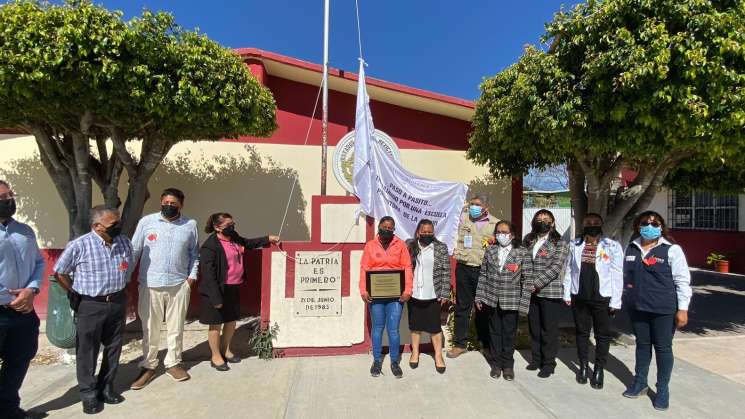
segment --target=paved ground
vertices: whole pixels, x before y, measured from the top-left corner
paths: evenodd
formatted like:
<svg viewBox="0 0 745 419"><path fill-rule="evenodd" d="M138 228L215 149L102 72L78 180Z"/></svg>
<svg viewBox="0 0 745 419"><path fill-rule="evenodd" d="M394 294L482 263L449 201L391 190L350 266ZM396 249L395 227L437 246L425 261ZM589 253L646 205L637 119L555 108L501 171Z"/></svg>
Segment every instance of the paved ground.
<svg viewBox="0 0 745 419"><path fill-rule="evenodd" d="M671 386L672 406L666 414L653 410L649 396L630 401L619 395L632 377L634 349L626 335L611 350L612 356L606 377L606 388L598 391L574 382L575 361L574 348L562 348L556 375L546 381L525 370L525 352L516 357L517 380L513 383L489 378L487 364L479 353L471 352L455 360L447 360L448 369L445 375L436 374L431 357L423 356L418 370L406 368L403 380L395 380L384 363L385 376L375 379L368 376L370 356L291 358L268 361L245 359L228 372L218 372L209 367L204 331L193 323L186 334L184 358L194 379L183 383L173 382L167 375L161 375L146 389L135 392L126 389L137 373L138 341L134 340L127 345L117 382L127 401L120 406L108 406L99 417L176 418L217 418L278 417L287 418L488 417L573 418L579 416L608 419L659 417L694 418L742 418L745 405L745 277L713 275L699 272L694 274L695 295L691 309L691 325L674 339L676 363ZM74 367L56 362L54 352L46 347L30 370L22 391L23 407L38 412L47 412L50 418L73 418L82 416L75 383ZM621 333L629 330L622 313L615 322ZM236 339L246 339L247 326ZM654 366L649 379L654 383Z"/></svg>
<svg viewBox="0 0 745 419"><path fill-rule="evenodd" d="M107 406L101 417L110 418L219 418L337 418L440 417L573 418L580 415L599 418L648 418L665 416L680 418L742 418L745 407L745 386L681 360L677 360L671 386L672 406L666 414L653 410L650 397L627 400L620 395L632 375L627 366L633 365L633 347L614 347L605 389L599 391L574 383L573 350L563 349L557 374L545 381L524 369L526 362L522 355L517 358L517 379L513 383L489 378L487 366L480 354L471 352L455 360L448 360L448 370L442 377L435 372L433 359L423 356L418 370L405 369L405 377L399 381L390 375L386 361L384 377L373 378L368 375L369 356L357 356L279 359L271 361L247 359L227 372L218 372L210 368L208 362L201 362L191 367L192 380L180 384L163 374L142 391L125 391L126 402L117 406ZM24 408L48 412L51 418L72 418L81 416L72 367L63 365L32 367L22 393ZM133 379L136 369L133 364L125 364L117 382L123 387Z"/></svg>

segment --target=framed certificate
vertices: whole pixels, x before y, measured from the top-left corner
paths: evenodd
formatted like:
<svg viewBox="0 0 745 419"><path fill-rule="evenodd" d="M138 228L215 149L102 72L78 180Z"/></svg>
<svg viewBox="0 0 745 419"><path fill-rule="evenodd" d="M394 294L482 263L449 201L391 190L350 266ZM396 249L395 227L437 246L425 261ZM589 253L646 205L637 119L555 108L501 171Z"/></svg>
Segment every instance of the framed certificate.
<svg viewBox="0 0 745 419"><path fill-rule="evenodd" d="M405 287L405 282L404 270L382 270L378 271L370 271L366 272L366 289L371 298L376 299L384 299L397 298L401 296Z"/></svg>

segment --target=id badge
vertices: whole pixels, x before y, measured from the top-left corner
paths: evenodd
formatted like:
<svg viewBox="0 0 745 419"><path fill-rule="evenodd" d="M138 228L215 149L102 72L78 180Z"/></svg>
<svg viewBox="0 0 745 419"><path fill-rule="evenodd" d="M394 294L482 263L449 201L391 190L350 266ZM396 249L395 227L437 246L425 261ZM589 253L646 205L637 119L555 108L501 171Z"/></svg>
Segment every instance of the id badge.
<svg viewBox="0 0 745 419"><path fill-rule="evenodd" d="M469 249L473 247L473 236L471 235L465 235L464 238L464 248L465 248Z"/></svg>

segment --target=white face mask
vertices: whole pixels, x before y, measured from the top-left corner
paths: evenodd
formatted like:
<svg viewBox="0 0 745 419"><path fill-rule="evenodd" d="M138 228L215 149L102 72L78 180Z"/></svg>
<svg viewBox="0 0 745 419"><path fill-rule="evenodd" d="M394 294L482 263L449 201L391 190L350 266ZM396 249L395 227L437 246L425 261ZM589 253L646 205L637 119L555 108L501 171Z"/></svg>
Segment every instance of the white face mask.
<svg viewBox="0 0 745 419"><path fill-rule="evenodd" d="M496 235L496 238L501 247L505 247L511 244L512 241L511 234L507 234L501 233Z"/></svg>

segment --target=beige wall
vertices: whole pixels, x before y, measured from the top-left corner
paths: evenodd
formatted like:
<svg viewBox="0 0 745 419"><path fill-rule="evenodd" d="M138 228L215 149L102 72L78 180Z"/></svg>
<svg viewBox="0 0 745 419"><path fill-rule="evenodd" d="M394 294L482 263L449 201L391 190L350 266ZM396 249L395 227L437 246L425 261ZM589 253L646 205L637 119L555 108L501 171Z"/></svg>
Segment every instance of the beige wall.
<svg viewBox="0 0 745 419"><path fill-rule="evenodd" d="M159 211L158 193L164 188L172 186L182 189L186 195L185 215L198 219L200 226L213 211L228 211L236 218L240 233L250 236L279 232L294 177L298 175L298 183L293 193L286 223L282 231L283 240L309 240L311 219L310 208L311 196L320 194L320 146L263 144L248 144L229 142L183 142L174 147L151 181L150 190L153 196L146 205L145 213ZM38 231L40 246L50 248L63 248L68 238L67 213L48 175L39 160L35 142L32 137L2 135L0 139L0 177L9 181L20 198L18 218L31 224ZM491 181L485 168L476 166L469 162L462 151L414 150L401 150L401 159L407 169L424 177L463 182L470 186L469 194L484 191L490 194L492 213L500 218L510 218L511 183L507 180ZM331 195L346 195L346 191L338 184L329 165L327 193ZM126 198L126 175L120 183L120 197ZM102 197L94 187L93 205L103 202ZM329 163L333 160L334 147L329 147Z"/></svg>

